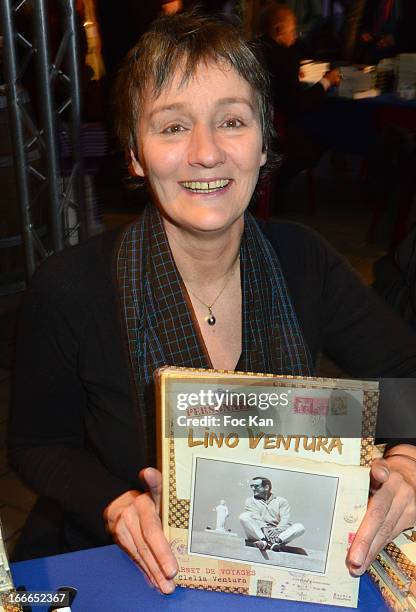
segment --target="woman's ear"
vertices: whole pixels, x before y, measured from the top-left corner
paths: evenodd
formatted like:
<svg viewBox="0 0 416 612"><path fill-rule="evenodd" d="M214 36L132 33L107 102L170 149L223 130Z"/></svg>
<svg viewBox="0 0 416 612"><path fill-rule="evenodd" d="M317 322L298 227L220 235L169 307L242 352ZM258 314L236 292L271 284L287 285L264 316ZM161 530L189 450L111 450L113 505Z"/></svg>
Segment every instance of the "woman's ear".
<svg viewBox="0 0 416 612"><path fill-rule="evenodd" d="M133 150L130 149L129 154L129 161L128 166L130 174L134 176L143 177L145 176L144 170L137 157Z"/></svg>

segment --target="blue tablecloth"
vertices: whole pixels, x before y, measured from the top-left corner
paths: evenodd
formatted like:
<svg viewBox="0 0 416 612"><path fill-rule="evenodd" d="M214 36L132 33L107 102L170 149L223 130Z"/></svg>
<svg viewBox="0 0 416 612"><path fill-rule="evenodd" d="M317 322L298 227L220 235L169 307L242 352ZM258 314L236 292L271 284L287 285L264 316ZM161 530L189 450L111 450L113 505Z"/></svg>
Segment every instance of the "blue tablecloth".
<svg viewBox="0 0 416 612"><path fill-rule="evenodd" d="M255 608L256 612L270 611L281 612L314 612L347 609L337 607L227 594L182 588L177 588L174 594L169 596L162 595L148 585L141 573L125 554L114 545L79 552L12 564L12 574L16 586L23 585L30 591L54 590L61 586L71 586L77 589L78 593L72 606L73 612L131 612L149 610L211 611L244 612ZM384 612L388 609L370 578L366 575L361 580L358 611ZM32 612L47 610L42 607L35 607Z"/></svg>
<svg viewBox="0 0 416 612"><path fill-rule="evenodd" d="M337 152L367 156L374 152L379 143L379 137L382 129L388 123L393 123L409 129L416 125L416 101L407 101L399 99L392 94L384 94L377 97L355 100L333 96L328 96L325 102L318 109L304 114L301 121L305 128L324 142L330 150ZM411 114L412 120L407 119Z"/></svg>

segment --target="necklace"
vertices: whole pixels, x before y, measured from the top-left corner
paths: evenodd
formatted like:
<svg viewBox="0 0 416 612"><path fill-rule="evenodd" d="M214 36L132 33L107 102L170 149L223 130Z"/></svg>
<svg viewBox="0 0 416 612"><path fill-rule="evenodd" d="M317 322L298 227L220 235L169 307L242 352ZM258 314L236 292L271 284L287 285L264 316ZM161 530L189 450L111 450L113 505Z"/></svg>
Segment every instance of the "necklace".
<svg viewBox="0 0 416 612"><path fill-rule="evenodd" d="M204 318L205 322L207 322L209 326L214 326L216 323L216 318L213 313L212 310L215 304L222 294L227 286L231 278L234 271L234 266L220 291L210 305L206 303L197 296L194 292L189 289L189 291L194 298L195 298L203 305L208 309L208 314ZM237 263L239 260L239 255L236 259Z"/></svg>

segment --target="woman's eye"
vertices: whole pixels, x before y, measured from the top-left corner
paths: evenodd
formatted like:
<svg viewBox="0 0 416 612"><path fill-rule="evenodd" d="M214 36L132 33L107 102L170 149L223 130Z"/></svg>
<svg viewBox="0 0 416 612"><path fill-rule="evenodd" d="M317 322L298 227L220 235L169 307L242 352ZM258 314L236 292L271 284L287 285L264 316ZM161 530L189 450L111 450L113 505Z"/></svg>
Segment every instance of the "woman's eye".
<svg viewBox="0 0 416 612"><path fill-rule="evenodd" d="M162 133L169 134L176 134L181 132L185 129L182 125L178 124L175 124L171 125L162 130Z"/></svg>
<svg viewBox="0 0 416 612"><path fill-rule="evenodd" d="M231 128L237 128L242 127L243 124L241 120L234 118L230 118L232 119L227 119L227 120L223 122L222 127Z"/></svg>

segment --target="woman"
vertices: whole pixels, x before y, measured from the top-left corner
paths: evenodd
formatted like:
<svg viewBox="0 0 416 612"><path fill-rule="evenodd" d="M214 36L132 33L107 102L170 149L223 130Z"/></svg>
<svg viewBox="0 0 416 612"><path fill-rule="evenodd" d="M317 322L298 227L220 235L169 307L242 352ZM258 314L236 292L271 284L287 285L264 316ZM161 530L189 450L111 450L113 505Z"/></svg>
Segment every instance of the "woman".
<svg viewBox="0 0 416 612"><path fill-rule="evenodd" d="M179 15L158 20L127 57L118 79L118 131L123 147L130 151L131 171L147 182L155 204L119 236L103 235L49 260L37 273L26 299L19 338L15 396L10 435L11 459L18 474L39 493L57 503L64 513L63 539L66 550L108 543L107 530L163 593L172 592L177 565L162 531L158 514L161 480L154 466L153 370L166 363L180 366L221 368L312 375L318 351L323 348L354 376L410 376L416 372L416 342L404 325L389 313L330 249L311 232L290 224L272 224L262 232L246 211L260 174L266 166L271 123L265 76L253 52L232 26L194 15ZM387 539L416 520L414 461L416 449L405 443L388 451L400 455L374 463L372 470L374 492L366 518L347 557L351 573L360 574ZM387 342L385 328L393 330Z"/></svg>

